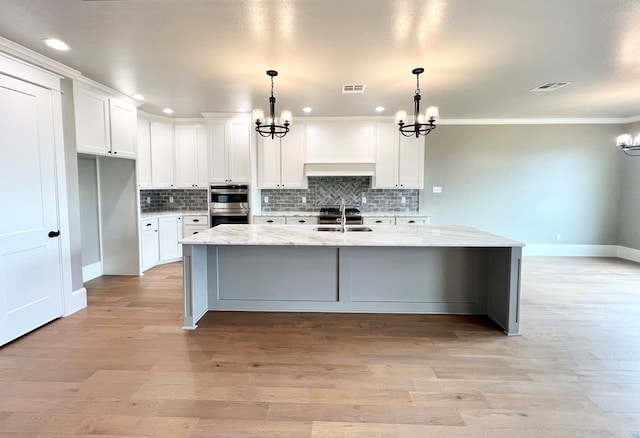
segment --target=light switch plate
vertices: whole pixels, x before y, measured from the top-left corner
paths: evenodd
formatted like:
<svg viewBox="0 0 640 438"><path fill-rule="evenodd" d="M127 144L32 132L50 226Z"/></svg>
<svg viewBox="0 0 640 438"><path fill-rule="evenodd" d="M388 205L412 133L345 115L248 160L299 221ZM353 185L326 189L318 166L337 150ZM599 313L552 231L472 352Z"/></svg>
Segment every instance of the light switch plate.
<svg viewBox="0 0 640 438"><path fill-rule="evenodd" d="M438 186L433 186L432 191L434 193L442 193L442 187Z"/></svg>
<svg viewBox="0 0 640 438"><path fill-rule="evenodd" d="M169 197L169 202L172 203L174 202L174 197L172 196Z"/></svg>
<svg viewBox="0 0 640 438"><path fill-rule="evenodd" d="M303 196L302 198L302 202L304 205L307 201L306 196Z"/></svg>
<svg viewBox="0 0 640 438"><path fill-rule="evenodd" d="M366 196L362 196L361 201L362 204L366 204L367 200Z"/></svg>
<svg viewBox="0 0 640 438"><path fill-rule="evenodd" d="M268 196L264 196L264 203L268 203L269 202L269 198Z"/></svg>

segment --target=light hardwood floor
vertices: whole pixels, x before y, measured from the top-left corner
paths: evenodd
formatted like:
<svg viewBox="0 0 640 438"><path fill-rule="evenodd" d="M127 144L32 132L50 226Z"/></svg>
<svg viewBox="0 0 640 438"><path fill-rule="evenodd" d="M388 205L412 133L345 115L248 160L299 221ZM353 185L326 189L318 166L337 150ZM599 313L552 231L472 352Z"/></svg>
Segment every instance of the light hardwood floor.
<svg viewBox="0 0 640 438"><path fill-rule="evenodd" d="M522 336L506 337L490 323L478 317L426 315L378 315L274 313L208 313L196 331L182 331L181 264L156 267L141 277L103 277L88 283L89 307L73 316L56 321L0 349L0 437L136 436L177 438L184 437L484 437L640 437L640 265L616 259L528 257L524 259L521 319Z"/></svg>

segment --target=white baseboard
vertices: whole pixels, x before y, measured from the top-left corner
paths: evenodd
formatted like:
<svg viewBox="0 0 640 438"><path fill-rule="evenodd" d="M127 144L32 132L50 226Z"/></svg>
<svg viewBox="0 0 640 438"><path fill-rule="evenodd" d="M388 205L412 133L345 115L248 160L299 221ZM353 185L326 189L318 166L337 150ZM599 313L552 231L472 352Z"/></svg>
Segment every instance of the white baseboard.
<svg viewBox="0 0 640 438"><path fill-rule="evenodd" d="M82 270L83 278L83 282L86 282L96 278L103 275L103 271L102 262L97 262L90 265L83 266Z"/></svg>
<svg viewBox="0 0 640 438"><path fill-rule="evenodd" d="M640 263L640 250L616 245L569 245L547 244L529 244L523 248L523 256L561 256L584 257L616 257Z"/></svg>
<svg viewBox="0 0 640 438"><path fill-rule="evenodd" d="M66 296L64 302L64 308L62 316L66 317L74 313L87 307L87 293L86 288L83 287L79 289L72 292L70 296Z"/></svg>
<svg viewBox="0 0 640 438"><path fill-rule="evenodd" d="M621 246L618 246L617 257L636 262L640 263L640 250Z"/></svg>

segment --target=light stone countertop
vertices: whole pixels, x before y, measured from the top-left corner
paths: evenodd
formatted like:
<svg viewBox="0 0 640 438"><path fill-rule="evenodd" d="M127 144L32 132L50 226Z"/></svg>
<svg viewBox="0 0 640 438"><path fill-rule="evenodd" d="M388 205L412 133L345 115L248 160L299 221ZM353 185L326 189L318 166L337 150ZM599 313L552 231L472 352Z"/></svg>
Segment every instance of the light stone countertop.
<svg viewBox="0 0 640 438"><path fill-rule="evenodd" d="M524 243L513 240L469 227L455 226L411 225L399 227L391 225L376 225L368 226L373 232L351 232L313 231L314 225L226 225L218 226L181 240L180 244L205 245L262 245L335 246L392 247L523 247ZM360 226L349 226L346 228L356 228Z"/></svg>
<svg viewBox="0 0 640 438"><path fill-rule="evenodd" d="M263 212L255 214L253 216L276 217L284 217L317 216L321 215L319 211L271 211L269 212ZM431 217L427 214L421 214L417 212L362 212L359 214L363 217Z"/></svg>
<svg viewBox="0 0 640 438"><path fill-rule="evenodd" d="M142 220L151 218L171 216L184 216L205 215L209 215L209 210L198 210L194 211L172 211L150 212L140 213L140 219Z"/></svg>

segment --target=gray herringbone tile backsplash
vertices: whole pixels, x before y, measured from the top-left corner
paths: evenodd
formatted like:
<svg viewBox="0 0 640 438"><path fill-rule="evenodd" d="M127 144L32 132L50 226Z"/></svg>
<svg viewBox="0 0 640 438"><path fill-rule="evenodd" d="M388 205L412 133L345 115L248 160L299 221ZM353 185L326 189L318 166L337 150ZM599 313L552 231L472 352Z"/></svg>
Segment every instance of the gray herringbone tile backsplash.
<svg viewBox="0 0 640 438"><path fill-rule="evenodd" d="M271 189L265 189L261 190L262 211L268 212L285 211L316 211L322 206L338 206L341 198L345 198L348 206L359 208L363 212L400 212L407 213L418 212L419 202L419 190L415 189L371 189L370 177L308 177L308 189L287 190ZM362 196L366 197L367 202L362 204ZM265 195L269 198L269 203L264 202ZM306 197L306 203L302 203L302 197ZM403 197L405 197L405 204L401 203Z"/></svg>
<svg viewBox="0 0 640 438"><path fill-rule="evenodd" d="M140 190L140 204L142 213L150 212L171 211L185 211L208 210L208 193L207 189L153 189L149 190ZM173 202L169 202L171 197L173 197ZM146 202L149 197L149 203Z"/></svg>

